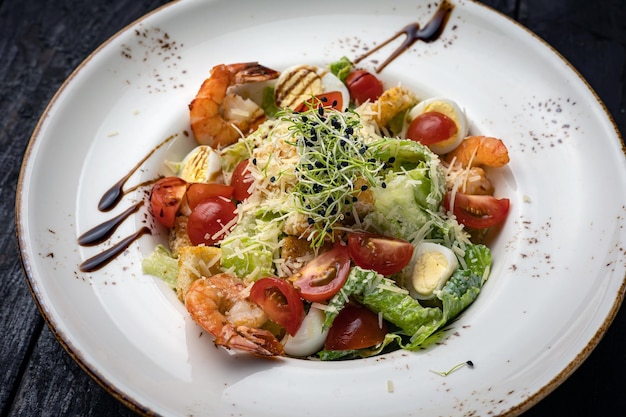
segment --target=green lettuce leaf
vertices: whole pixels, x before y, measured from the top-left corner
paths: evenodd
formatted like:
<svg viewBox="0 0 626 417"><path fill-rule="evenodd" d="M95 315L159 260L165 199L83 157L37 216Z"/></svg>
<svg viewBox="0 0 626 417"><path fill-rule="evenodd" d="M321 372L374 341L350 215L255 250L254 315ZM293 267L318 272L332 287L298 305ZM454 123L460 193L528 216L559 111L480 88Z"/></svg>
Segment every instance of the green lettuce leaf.
<svg viewBox="0 0 626 417"><path fill-rule="evenodd" d="M339 78L343 82L344 82L354 66L354 64L345 56L334 62L329 65L330 72Z"/></svg>
<svg viewBox="0 0 626 417"><path fill-rule="evenodd" d="M482 277L473 273L469 270L457 270L436 297L442 302L442 307L424 307L409 295L394 289L384 289L378 288L357 296L357 300L374 312L382 314L385 319L402 329L402 333L409 337L409 342L401 343L401 347L408 350L416 350L433 334L457 316L474 301L479 294L482 282Z"/></svg>
<svg viewBox="0 0 626 417"><path fill-rule="evenodd" d="M265 210L256 210L245 215L222 242L220 246L222 254L221 263L223 269L232 271L237 276L255 280L262 277L275 274L275 268L273 260L278 250L279 241L281 234L282 217L275 213Z"/></svg>
<svg viewBox="0 0 626 417"><path fill-rule="evenodd" d="M373 288L385 277L371 270L366 270L356 266L351 269L347 279L342 289L329 300L325 312L325 320L323 326L323 330L327 330L348 301L351 296L365 292L367 288Z"/></svg>
<svg viewBox="0 0 626 417"><path fill-rule="evenodd" d="M168 284L172 288L176 288L178 269L178 263L177 259L173 258L169 250L163 245L159 244L150 255L142 260L142 269L145 274L152 275L160 278Z"/></svg>

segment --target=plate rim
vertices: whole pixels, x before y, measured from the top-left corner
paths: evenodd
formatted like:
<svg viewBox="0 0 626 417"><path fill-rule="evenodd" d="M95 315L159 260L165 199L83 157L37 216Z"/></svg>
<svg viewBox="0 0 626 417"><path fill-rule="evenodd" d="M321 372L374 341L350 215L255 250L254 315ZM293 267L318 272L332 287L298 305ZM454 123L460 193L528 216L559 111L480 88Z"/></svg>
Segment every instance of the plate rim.
<svg viewBox="0 0 626 417"><path fill-rule="evenodd" d="M19 257L29 291L40 313L51 332L64 349L77 364L86 373L112 396L133 411L146 415L151 415L155 413L150 407L140 405L139 402L125 394L110 381L91 363L84 357L82 352L78 351L71 339L60 330L56 319L51 316L43 302L37 286L37 279L33 274L22 218L24 204L23 193L25 186L24 179L34 148L40 144L43 139L41 132L43 125L60 97L80 71L104 48L129 30L150 17L177 4L180 0L174 0L150 11L123 27L93 50L70 74L56 91L42 112L28 141L20 168L15 196L15 223ZM574 373L596 348L613 322L624 301L626 290L626 276L624 276L609 312L582 351L548 383L521 402L505 411L501 416L511 416L520 414L528 410L551 393ZM570 69L585 86L602 109L604 116L608 119L621 143L622 153L626 156L626 146L622 135L613 117L604 103L590 84L570 62L550 44L516 20L488 5L472 0L472 3L498 15L537 40ZM219 0L211 1L216 4Z"/></svg>

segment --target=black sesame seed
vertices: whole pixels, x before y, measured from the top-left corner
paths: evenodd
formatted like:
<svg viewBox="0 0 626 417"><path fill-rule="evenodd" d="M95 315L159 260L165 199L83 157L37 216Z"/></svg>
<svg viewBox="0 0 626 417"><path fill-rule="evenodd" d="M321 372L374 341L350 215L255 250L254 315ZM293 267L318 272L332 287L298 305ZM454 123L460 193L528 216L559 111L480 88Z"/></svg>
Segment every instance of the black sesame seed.
<svg viewBox="0 0 626 417"><path fill-rule="evenodd" d="M309 217L307 220L308 224L310 225L314 224L314 222L313 218Z"/></svg>
<svg viewBox="0 0 626 417"><path fill-rule="evenodd" d="M273 175L270 179L270 183L271 181L272 183L276 181L276 177L274 176Z"/></svg>
<svg viewBox="0 0 626 417"><path fill-rule="evenodd" d="M386 183L384 181L383 183L382 181L381 186L383 189L387 187Z"/></svg>
<svg viewBox="0 0 626 417"><path fill-rule="evenodd" d="M362 185L361 187L361 191L366 191L368 188L368 186L366 185Z"/></svg>
<svg viewBox="0 0 626 417"><path fill-rule="evenodd" d="M390 157L388 160L389 163L394 163L396 159L395 157Z"/></svg>

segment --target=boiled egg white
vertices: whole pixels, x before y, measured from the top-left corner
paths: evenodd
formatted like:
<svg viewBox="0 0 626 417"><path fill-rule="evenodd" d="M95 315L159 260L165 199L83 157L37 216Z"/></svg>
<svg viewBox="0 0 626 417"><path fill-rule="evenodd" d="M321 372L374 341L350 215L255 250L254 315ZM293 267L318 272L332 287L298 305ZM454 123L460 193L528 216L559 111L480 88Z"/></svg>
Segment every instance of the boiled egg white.
<svg viewBox="0 0 626 417"><path fill-rule="evenodd" d="M186 155L180 165L178 172L178 176L190 183L217 183L223 181L221 160L219 155L214 149L207 145L200 145L195 148Z"/></svg>
<svg viewBox="0 0 626 417"><path fill-rule="evenodd" d="M452 120L456 124L457 128L456 134L442 141L427 146L433 151L441 156L455 149L468 134L468 124L466 116L464 112L458 104L452 100L445 98L434 97L421 101L408 112L406 117L403 129L405 135L412 121L419 116L425 113L432 112L437 112L443 114Z"/></svg>
<svg viewBox="0 0 626 417"><path fill-rule="evenodd" d="M291 356L298 357L303 357L311 355L319 351L324 344L329 330L322 331L325 315L323 311L312 306L303 321L299 329L294 336L287 335L283 341L285 353Z"/></svg>
<svg viewBox="0 0 626 417"><path fill-rule="evenodd" d="M343 82L328 70L314 65L295 65L284 70L278 78L275 85L275 99L277 107L296 109L299 105L313 96L334 91L338 91L342 94L343 108L347 107L350 99L349 91Z"/></svg>
<svg viewBox="0 0 626 417"><path fill-rule="evenodd" d="M413 270L409 287L409 291L414 298L425 300L431 299L436 296L436 291L441 290L450 277L459 266L456 256L452 250L442 245L430 242L423 242L417 246Z"/></svg>

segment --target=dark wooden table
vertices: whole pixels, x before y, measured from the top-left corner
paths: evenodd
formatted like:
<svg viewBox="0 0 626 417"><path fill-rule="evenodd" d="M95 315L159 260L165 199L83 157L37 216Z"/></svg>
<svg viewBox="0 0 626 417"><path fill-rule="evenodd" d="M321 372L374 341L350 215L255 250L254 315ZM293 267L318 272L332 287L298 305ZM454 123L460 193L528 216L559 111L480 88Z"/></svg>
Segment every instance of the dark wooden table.
<svg viewBox="0 0 626 417"><path fill-rule="evenodd" d="M162 0L112 0L101 2L70 0L0 0L0 179L0 280L0 416L132 416L136 414L95 383L70 357L56 340L42 319L28 290L18 255L14 222L14 198L22 156L37 121L54 93L74 68L101 43L129 23L166 2ZM626 116L624 107L626 42L626 0L484 0L487 4L519 21L548 42L578 69L603 100L622 132L626 132ZM603 340L574 375L523 416L626 416L626 311L623 307Z"/></svg>

